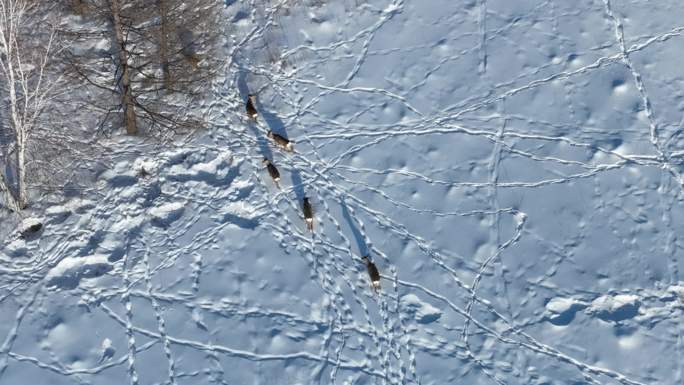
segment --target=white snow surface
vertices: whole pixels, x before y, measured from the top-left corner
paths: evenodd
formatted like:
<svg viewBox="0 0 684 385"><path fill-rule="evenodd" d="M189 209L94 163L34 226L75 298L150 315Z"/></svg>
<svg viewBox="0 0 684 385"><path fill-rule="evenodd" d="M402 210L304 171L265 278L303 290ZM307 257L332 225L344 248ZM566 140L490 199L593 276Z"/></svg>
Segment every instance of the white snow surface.
<svg viewBox="0 0 684 385"><path fill-rule="evenodd" d="M132 139L111 142L115 163L99 175L96 187L57 205L37 201L23 216L41 219L44 228L34 237L21 239L18 230L0 234L0 384L63 385L241 384L305 385L424 384L590 384L597 385L682 384L684 380L684 193L683 167L684 9L678 1L377 0L225 1L226 47L215 54L226 61L225 72L215 86L213 98L200 105L211 124L193 140L168 151L146 152ZM382 273L381 291L373 293L361 256L368 254ZM293 140L295 153L285 153L265 136L269 129ZM314 207L314 234L307 231L300 206L305 195ZM258 123L248 120L243 107L248 93L257 93ZM274 186L261 161L268 156L281 171L281 190Z"/></svg>

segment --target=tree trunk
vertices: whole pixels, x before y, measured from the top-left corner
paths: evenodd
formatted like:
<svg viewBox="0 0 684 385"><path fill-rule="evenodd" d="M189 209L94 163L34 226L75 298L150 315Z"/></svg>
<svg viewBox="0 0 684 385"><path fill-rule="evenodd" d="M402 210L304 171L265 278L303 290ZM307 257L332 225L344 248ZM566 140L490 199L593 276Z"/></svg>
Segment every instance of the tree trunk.
<svg viewBox="0 0 684 385"><path fill-rule="evenodd" d="M119 64L121 71L120 90L121 88L121 100L124 111L124 123L128 134L133 135L137 134L137 125L136 120L135 105L130 82L130 72L128 60L128 54L120 12L121 9L119 0L110 0L110 5L111 9L114 33L118 47Z"/></svg>
<svg viewBox="0 0 684 385"><path fill-rule="evenodd" d="M159 52L161 67L163 74L164 87L167 91L171 89L172 85L172 80L171 76L169 59L168 38L169 31L168 8L167 0L158 0L157 3L160 16L160 29Z"/></svg>
<svg viewBox="0 0 684 385"><path fill-rule="evenodd" d="M20 211L19 206L13 194L9 185L5 179L4 175L0 174L0 191L4 196L4 204L9 210L17 212Z"/></svg>
<svg viewBox="0 0 684 385"><path fill-rule="evenodd" d="M26 6L24 2L2 1L1 26L3 30L0 34L0 41L5 55L2 67L5 76L7 91L9 91L9 104L10 124L15 134L17 169L17 191L12 200L12 205L16 211L22 209L26 206L25 165L25 138L27 128L24 124L24 111L19 110L23 105L17 92L17 88L22 89L21 77L17 78L15 66L21 66L19 47L17 43L18 26L21 22L21 17ZM10 189L7 194L13 194Z"/></svg>
<svg viewBox="0 0 684 385"><path fill-rule="evenodd" d="M27 189L26 182L26 144L23 136L21 139L21 143L18 143L17 148L17 172L18 176L17 185L17 190L16 205L18 209L22 210L27 207L28 203Z"/></svg>

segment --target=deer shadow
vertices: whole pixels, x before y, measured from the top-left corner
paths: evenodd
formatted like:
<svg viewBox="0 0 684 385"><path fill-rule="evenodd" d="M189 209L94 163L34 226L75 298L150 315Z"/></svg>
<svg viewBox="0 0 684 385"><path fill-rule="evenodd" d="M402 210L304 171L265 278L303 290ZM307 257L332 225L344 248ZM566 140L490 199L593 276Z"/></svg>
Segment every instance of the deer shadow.
<svg viewBox="0 0 684 385"><path fill-rule="evenodd" d="M295 195L300 205L302 205L304 197L306 196L304 186L301 175L299 169L293 167L291 171L292 188Z"/></svg>
<svg viewBox="0 0 684 385"><path fill-rule="evenodd" d="M341 202L342 215L347 222L349 226L356 241L359 250L359 254L363 256L369 255L369 250L364 237L357 226L351 215L345 202Z"/></svg>
<svg viewBox="0 0 684 385"><path fill-rule="evenodd" d="M257 98L257 103L260 116L261 116L268 127L271 131L284 137L289 140L289 137L285 128L284 124L280 118L278 118L276 114L269 112L262 108L260 103Z"/></svg>

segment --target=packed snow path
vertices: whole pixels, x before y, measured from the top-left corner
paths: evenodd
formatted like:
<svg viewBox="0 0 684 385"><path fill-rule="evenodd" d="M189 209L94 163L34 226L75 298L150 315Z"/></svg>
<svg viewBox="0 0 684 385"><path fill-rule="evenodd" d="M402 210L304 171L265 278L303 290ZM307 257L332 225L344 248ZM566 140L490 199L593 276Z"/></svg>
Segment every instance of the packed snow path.
<svg viewBox="0 0 684 385"><path fill-rule="evenodd" d="M35 215L46 225L38 235L21 239L18 232L2 238L0 265L0 384L457 384L681 384L684 286L681 282L683 213L681 70L682 11L677 2L555 1L309 1L299 5L286 1L253 1L227 1L226 70L215 99L202 106L214 126L183 147L152 157L128 141L112 144L114 163L100 174L97 188ZM370 254L382 273L382 289L377 296L370 288L361 255ZM300 209L303 196L310 196L315 212L315 234L307 232ZM294 140L295 153L282 152L266 137L268 129ZM248 92L257 93L258 123L246 119L244 103ZM281 190L274 186L261 162L266 156L281 170Z"/></svg>

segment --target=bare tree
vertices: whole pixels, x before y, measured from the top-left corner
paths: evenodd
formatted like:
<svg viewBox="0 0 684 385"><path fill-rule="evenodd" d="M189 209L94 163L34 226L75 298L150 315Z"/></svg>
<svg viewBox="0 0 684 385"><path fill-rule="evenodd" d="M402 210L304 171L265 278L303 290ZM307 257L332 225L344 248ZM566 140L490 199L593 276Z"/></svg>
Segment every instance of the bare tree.
<svg viewBox="0 0 684 385"><path fill-rule="evenodd" d="M198 116L189 108L196 100L208 94L209 84L216 73L218 61L211 54L220 34L220 18L222 3L218 0L197 0L191 3L177 0L81 0L82 8L89 9L84 15L84 28L73 29L67 34L73 38L75 48L67 59L73 67L73 73L83 83L101 96L90 108L103 118L102 125L112 118L121 117L113 122L114 128L119 120L129 134L167 134L202 126L202 117ZM111 44L108 54L79 48L84 45L91 47L108 35ZM76 8L71 0L68 8L76 13Z"/></svg>
<svg viewBox="0 0 684 385"><path fill-rule="evenodd" d="M193 106L194 102L207 96L219 60L214 59L213 51L221 33L220 23L222 0L197 0L193 3L178 0L75 0L44 2L33 0L0 0L0 202L15 212L25 208L35 192L47 193L80 188L81 177L97 166L100 158L93 156L99 147L94 140L96 131L125 127L127 134L151 133L167 138L203 125L203 118ZM80 17L63 18L68 12ZM65 39L69 49L63 49Z"/></svg>
<svg viewBox="0 0 684 385"><path fill-rule="evenodd" d="M159 12L160 19L159 38L159 56L163 75L164 87L169 90L172 86L169 53L169 30L170 26L169 17L168 0L157 0L157 5Z"/></svg>
<svg viewBox="0 0 684 385"><path fill-rule="evenodd" d="M36 10L37 4L28 0L0 0L0 71L2 103L0 104L4 135L0 137L4 139L2 144L4 173L0 173L0 189L4 196L5 205L16 212L28 206L27 171L27 152L40 117L50 99L55 86L60 83L58 78L47 83L47 68L52 55L56 36L54 30L49 32L45 46L41 50L32 45L28 28L36 28L31 19L31 13Z"/></svg>
<svg viewBox="0 0 684 385"><path fill-rule="evenodd" d="M121 98L121 103L123 107L124 117L124 124L128 134L137 134L137 128L134 99L132 93L130 77L130 68L128 46L121 15L122 8L119 0L109 0L112 20L112 27L115 37L119 59L118 63L121 74L121 78L119 83Z"/></svg>

